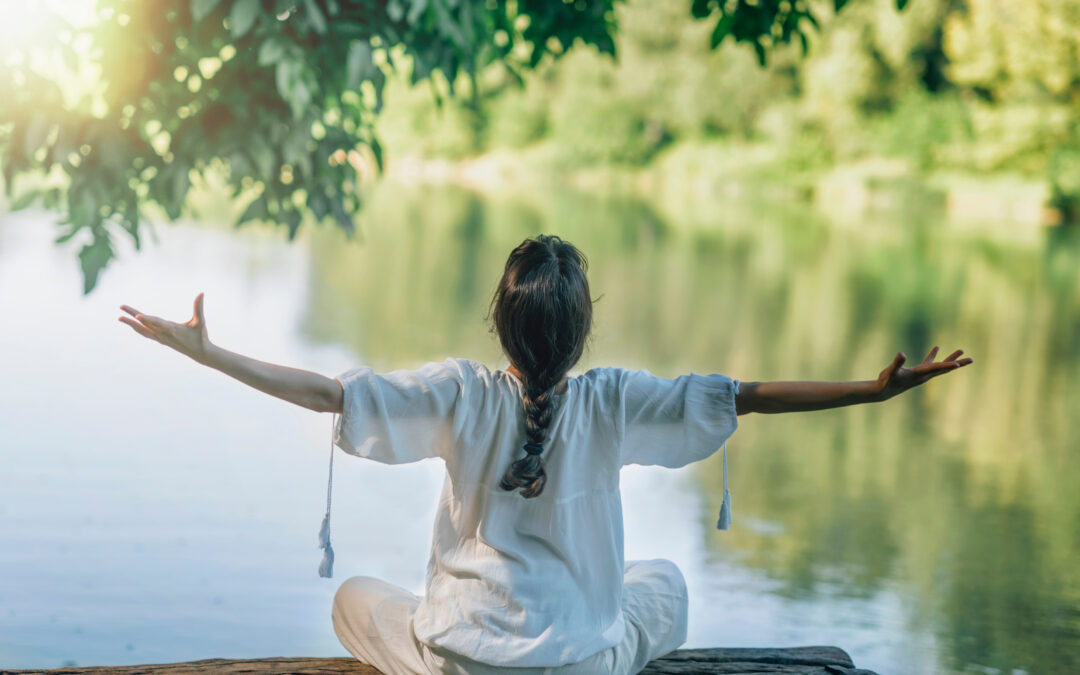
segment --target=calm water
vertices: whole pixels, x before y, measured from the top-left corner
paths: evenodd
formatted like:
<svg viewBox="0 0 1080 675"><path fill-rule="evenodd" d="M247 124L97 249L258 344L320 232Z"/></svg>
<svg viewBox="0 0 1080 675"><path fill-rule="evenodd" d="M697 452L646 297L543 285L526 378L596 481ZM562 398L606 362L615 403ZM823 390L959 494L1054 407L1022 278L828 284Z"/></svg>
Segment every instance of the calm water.
<svg viewBox="0 0 1080 675"><path fill-rule="evenodd" d="M783 416L744 416L729 446L735 521L729 533L712 529L720 499L719 456L680 471L632 467L623 471L627 558L672 558L685 572L692 597L689 646L839 645L861 666L885 672L1073 672L1080 668L1080 388L1080 242L1062 232L990 239L917 213L887 213L854 226L826 222L803 205L749 204L672 211L629 200L613 201L563 192L491 198L452 188L385 188L367 205L363 242L349 242L329 228L311 229L291 246L276 231L232 230L210 223L163 227L141 254L125 250L90 297L82 297L74 252L53 245L49 214L20 213L0 219L0 665L14 667L143 663L217 657L345 655L330 626L329 607L337 583L353 574L375 575L421 593L442 468L437 461L391 467L344 457L335 478L335 580L318 579L317 529L323 513L331 418L265 396L135 335L116 320L121 302L175 319L187 319L195 293L204 290L210 335L221 345L262 359L334 374L363 363L390 370L455 355L505 365L482 317L507 252L524 237L543 231L563 234L589 254L597 314L595 338L578 371L598 364L647 368L662 375L714 371L745 379L872 379L899 349L918 361L931 345L965 348L977 363L885 404Z"/></svg>

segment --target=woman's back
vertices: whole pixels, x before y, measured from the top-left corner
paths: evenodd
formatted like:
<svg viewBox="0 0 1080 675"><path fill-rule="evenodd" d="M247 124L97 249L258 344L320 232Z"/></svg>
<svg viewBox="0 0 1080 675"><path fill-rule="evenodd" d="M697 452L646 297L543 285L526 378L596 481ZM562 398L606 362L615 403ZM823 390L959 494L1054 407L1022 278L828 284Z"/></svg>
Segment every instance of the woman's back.
<svg viewBox="0 0 1080 675"><path fill-rule="evenodd" d="M687 375L673 380L618 368L596 368L568 380L566 394L555 395L542 459L548 485L539 496L524 500L517 492L500 489L498 482L518 454L524 436L523 385L514 375L465 359L449 359L417 369L379 375L365 367L339 375L345 394L344 411L334 439L347 452L394 464L441 456L446 462L447 477L435 522L426 594L415 614L414 629L418 640L485 663L507 666L554 666L577 662L622 641L625 628L621 608L624 559L619 469L629 463L681 466L713 454L734 431L736 381L722 375Z"/></svg>

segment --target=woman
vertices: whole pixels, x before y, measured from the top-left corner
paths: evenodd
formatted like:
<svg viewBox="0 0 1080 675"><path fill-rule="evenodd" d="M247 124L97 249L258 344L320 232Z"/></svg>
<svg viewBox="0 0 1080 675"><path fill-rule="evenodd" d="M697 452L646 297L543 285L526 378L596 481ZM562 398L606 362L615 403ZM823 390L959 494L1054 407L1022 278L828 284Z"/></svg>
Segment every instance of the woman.
<svg viewBox="0 0 1080 675"><path fill-rule="evenodd" d="M584 255L559 237L541 235L512 250L492 301L493 325L510 366L503 372L463 358L382 374L358 367L334 378L255 360L220 348L208 340L202 294L196 298L193 319L179 325L123 305L120 320L138 332L264 392L316 411L337 413L334 442L348 453L391 464L441 457L448 471L436 518L425 595L421 598L375 578L354 576L338 589L332 613L334 629L349 652L386 673L637 673L648 661L674 650L686 640L688 598L682 574L670 560L624 561L619 468L632 463L677 467L706 458L722 447L737 427L737 414L816 410L886 399L973 361L958 351L935 363L936 346L919 365L906 369L902 352L873 380L854 382L742 382L720 374L660 378L648 372L603 367L570 378L567 373L580 359L591 329L592 307ZM730 516L726 487L720 528Z"/></svg>

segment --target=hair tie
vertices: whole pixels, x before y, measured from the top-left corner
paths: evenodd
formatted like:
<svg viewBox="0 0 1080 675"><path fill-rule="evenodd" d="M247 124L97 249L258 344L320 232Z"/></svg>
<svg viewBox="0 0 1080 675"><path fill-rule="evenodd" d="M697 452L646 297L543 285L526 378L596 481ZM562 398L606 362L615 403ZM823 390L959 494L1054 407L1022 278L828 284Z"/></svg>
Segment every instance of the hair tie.
<svg viewBox="0 0 1080 675"><path fill-rule="evenodd" d="M528 443L523 446L526 453L530 455L540 455L543 450L543 446L538 444Z"/></svg>

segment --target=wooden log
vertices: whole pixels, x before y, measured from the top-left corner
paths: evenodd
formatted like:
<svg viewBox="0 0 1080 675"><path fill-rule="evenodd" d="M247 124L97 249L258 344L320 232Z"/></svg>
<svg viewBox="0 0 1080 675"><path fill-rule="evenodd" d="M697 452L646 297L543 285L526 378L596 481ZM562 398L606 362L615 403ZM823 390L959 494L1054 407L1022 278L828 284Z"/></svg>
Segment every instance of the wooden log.
<svg viewBox="0 0 1080 675"><path fill-rule="evenodd" d="M39 673L53 675L83 675L91 673L106 673L110 675L197 675L241 673L255 675L381 675L380 671L353 658L296 658L278 657L242 660L220 659L210 659L180 663L108 667L68 667L46 670L0 670L0 675L29 675Z"/></svg>
<svg viewBox="0 0 1080 675"><path fill-rule="evenodd" d="M855 668L849 655L838 647L813 646L792 648L723 648L678 650L649 663L641 673L647 675L720 675L773 673L783 675L876 675L870 671ZM211 659L181 663L107 667L69 667L47 670L0 670L0 675L83 675L91 673L103 673L109 675L208 675L212 674L275 675L381 675L379 670L351 658L277 658L246 659L247 660Z"/></svg>

